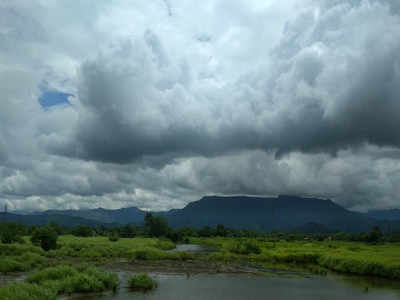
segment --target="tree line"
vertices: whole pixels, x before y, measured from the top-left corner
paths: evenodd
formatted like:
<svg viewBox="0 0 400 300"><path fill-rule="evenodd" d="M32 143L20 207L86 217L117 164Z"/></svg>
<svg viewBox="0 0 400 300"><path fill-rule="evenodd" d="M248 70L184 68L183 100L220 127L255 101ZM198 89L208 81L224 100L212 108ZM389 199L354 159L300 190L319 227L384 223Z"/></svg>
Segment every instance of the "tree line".
<svg viewBox="0 0 400 300"><path fill-rule="evenodd" d="M214 226L206 226L201 228L183 227L176 229L172 228L164 217L160 216L154 216L148 212L145 217L143 226L126 225L117 227L108 227L104 226L92 227L81 225L70 228L62 226L56 223L51 223L45 226L28 226L20 223L10 222L0 222L0 239L2 243L25 243L23 236L31 236L31 243L39 245L45 250L55 249L58 235L70 234L80 237L84 237L103 236L108 237L110 241L116 241L120 238L149 237L164 237L176 242L188 242L188 237L232 237L236 238L251 237L265 238L271 241L287 240L287 241L310 240L322 241L327 240L352 241L365 242L373 244L387 242L400 242L400 231L387 232L383 233L378 227L374 227L370 232L362 233L346 233L342 232L330 233L316 233L312 234L289 232L263 232L245 229L235 229L229 228L221 224Z"/></svg>

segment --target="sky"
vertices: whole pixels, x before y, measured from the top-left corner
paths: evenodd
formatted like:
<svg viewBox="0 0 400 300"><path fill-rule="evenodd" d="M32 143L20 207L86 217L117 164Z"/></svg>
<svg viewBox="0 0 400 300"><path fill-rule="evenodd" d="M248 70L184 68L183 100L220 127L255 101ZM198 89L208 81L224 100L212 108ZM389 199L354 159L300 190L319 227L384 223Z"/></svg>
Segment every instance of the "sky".
<svg viewBox="0 0 400 300"><path fill-rule="evenodd" d="M361 211L400 207L400 1L393 0L204 0L200 2L191 0L120 1L116 0L77 1L61 0L0 0L0 205L8 204L9 210L81 209L102 207L111 209L133 206L154 210L179 208L206 195L253 195L272 196L282 194L328 198L349 209Z"/></svg>

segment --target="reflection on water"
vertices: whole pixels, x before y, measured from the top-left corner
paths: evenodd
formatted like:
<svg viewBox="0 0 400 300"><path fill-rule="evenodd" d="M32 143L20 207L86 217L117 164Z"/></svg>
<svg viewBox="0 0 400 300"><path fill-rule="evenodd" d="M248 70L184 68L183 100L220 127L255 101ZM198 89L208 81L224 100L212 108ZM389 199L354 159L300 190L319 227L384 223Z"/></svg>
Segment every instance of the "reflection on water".
<svg viewBox="0 0 400 300"><path fill-rule="evenodd" d="M209 252L210 250L200 245L194 244L177 244L175 249L171 250L174 251L191 252Z"/></svg>
<svg viewBox="0 0 400 300"><path fill-rule="evenodd" d="M25 280L27 276L27 274L25 273L17 273L13 274L5 275L0 275L0 286L16 282L21 282Z"/></svg>
<svg viewBox="0 0 400 300"><path fill-rule="evenodd" d="M199 300L207 299L211 300L260 299L270 299L279 300L283 299L308 300L335 300L339 299L364 300L395 300L400 299L400 294L399 290L381 288L379 289L366 285L353 285L342 280L338 280L338 277L320 277L296 279L282 278L278 277L274 278L258 277L254 276L225 274L211 275L204 274L188 276L180 275L151 274L159 282L159 286L155 291L147 293L130 292L126 287L126 281L130 274L126 272L120 272L120 277L122 284L121 290L115 295L74 297L69 299L114 300L138 299L145 300Z"/></svg>

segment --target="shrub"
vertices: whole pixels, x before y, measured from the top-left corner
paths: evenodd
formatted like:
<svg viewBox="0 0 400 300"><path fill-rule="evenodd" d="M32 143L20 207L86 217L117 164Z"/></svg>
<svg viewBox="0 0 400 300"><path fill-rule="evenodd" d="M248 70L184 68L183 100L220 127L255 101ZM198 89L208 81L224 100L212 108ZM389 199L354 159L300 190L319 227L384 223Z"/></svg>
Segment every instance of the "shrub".
<svg viewBox="0 0 400 300"><path fill-rule="evenodd" d="M48 288L39 286L35 284L23 283L15 283L0 288L0 300L32 300L55 300L57 292L53 289Z"/></svg>
<svg viewBox="0 0 400 300"><path fill-rule="evenodd" d="M135 251L134 254L135 259L142 260L153 260L162 259L162 252L155 249L147 248L149 249L140 249Z"/></svg>
<svg viewBox="0 0 400 300"><path fill-rule="evenodd" d="M35 273L28 277L28 282L42 285L56 290L57 294L64 293L75 293L98 292L109 290L115 291L119 284L117 275L112 273L107 273L93 267L83 267L79 269L76 269L69 266L59 266L46 269Z"/></svg>
<svg viewBox="0 0 400 300"><path fill-rule="evenodd" d="M77 270L69 266L65 266L61 265L62 266L52 267L48 268L37 272L31 275L27 278L27 281L31 283L37 283L39 284L49 280L56 280L63 279L67 277L74 276L78 274Z"/></svg>
<svg viewBox="0 0 400 300"><path fill-rule="evenodd" d="M176 247L175 243L168 239L164 238L159 238L155 246L159 249L164 250L170 250L175 248Z"/></svg>
<svg viewBox="0 0 400 300"><path fill-rule="evenodd" d="M128 282L130 288L136 290L145 290L143 291L151 290L157 287L158 285L156 281L152 279L149 275L144 273L140 273L131 277Z"/></svg>
<svg viewBox="0 0 400 300"><path fill-rule="evenodd" d="M117 233L116 232L112 232L109 236L108 239L109 237L109 241L114 242L118 241L119 239L119 237Z"/></svg>
<svg viewBox="0 0 400 300"><path fill-rule="evenodd" d="M16 241L17 237L14 233L14 232L10 230L5 230L1 235L1 242L5 244L10 244Z"/></svg>
<svg viewBox="0 0 400 300"><path fill-rule="evenodd" d="M20 242L21 240L21 235L25 234L26 233L26 229L25 225L19 223L11 222L2 222L0 225L0 239L3 244L10 244L16 242Z"/></svg>
<svg viewBox="0 0 400 300"><path fill-rule="evenodd" d="M43 250L48 251L52 249L56 249L58 236L56 231L51 227L47 226L46 226L45 227L39 228L34 231L31 237L31 242L36 245L40 245Z"/></svg>
<svg viewBox="0 0 400 300"><path fill-rule="evenodd" d="M93 236L93 232L92 228L89 227L84 225L81 225L76 227L72 230L72 234L79 237L89 237Z"/></svg>
<svg viewBox="0 0 400 300"><path fill-rule="evenodd" d="M0 259L0 272L4 273L21 271L25 271L26 270L26 266L23 263L19 262L12 258L8 257L5 257Z"/></svg>
<svg viewBox="0 0 400 300"><path fill-rule="evenodd" d="M240 241L235 244L230 250L231 252L239 254L247 254L245 255L252 254L259 254L261 253L261 249L257 243L257 242L250 240L244 241L244 242L240 240Z"/></svg>
<svg viewBox="0 0 400 300"><path fill-rule="evenodd" d="M25 253L33 253L42 254L43 252L44 251L40 248L29 245L11 244L0 244L0 256L16 256L21 255Z"/></svg>

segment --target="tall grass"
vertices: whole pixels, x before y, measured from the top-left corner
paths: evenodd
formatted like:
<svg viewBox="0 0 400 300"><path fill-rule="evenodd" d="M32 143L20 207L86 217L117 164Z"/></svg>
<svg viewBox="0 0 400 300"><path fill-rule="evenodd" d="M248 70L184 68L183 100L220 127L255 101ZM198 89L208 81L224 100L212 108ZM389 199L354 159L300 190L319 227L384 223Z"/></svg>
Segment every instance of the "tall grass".
<svg viewBox="0 0 400 300"><path fill-rule="evenodd" d="M276 241L272 242L262 239L214 238L192 238L190 242L201 244L219 251L208 256L209 259L222 262L243 261L261 263L298 265L305 266L309 269L321 270L323 268L338 272L361 275L370 275L394 279L400 279L400 244L369 245L358 242L340 242L320 241L322 242L296 241L291 242L283 241ZM254 247L260 251L249 251ZM244 246L248 244L253 246L250 247Z"/></svg>
<svg viewBox="0 0 400 300"><path fill-rule="evenodd" d="M7 286L0 288L0 300L55 300L57 294L55 290L40 286L36 284L22 283L14 283L16 284L11 284Z"/></svg>
<svg viewBox="0 0 400 300"><path fill-rule="evenodd" d="M154 289L158 286L157 282L151 278L148 274L144 273L139 273L141 274L134 275L128 280L128 284L131 289L136 290L141 290L145 291Z"/></svg>
<svg viewBox="0 0 400 300"><path fill-rule="evenodd" d="M0 257L0 272L4 274L4 273L24 271L28 271L33 269L39 267L43 266L47 264L47 259L39 254L33 253L26 253L19 256L4 256Z"/></svg>
<svg viewBox="0 0 400 300"><path fill-rule="evenodd" d="M112 273L108 273L93 267L91 267L80 269L73 268L69 266L59 266L48 268L30 275L27 279L28 282L40 285L55 290L57 294L68 293L75 293L98 292L109 290L116 290L119 284L117 275Z"/></svg>

